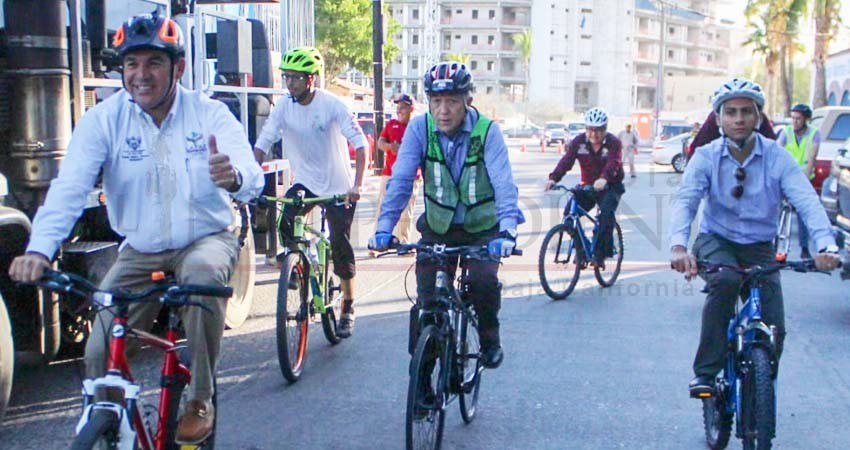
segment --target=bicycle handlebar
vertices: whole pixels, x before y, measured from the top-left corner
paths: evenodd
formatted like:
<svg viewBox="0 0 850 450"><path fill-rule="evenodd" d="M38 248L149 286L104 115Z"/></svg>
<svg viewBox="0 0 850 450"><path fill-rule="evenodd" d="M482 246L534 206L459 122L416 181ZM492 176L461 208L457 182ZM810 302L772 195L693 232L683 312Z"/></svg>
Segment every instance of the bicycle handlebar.
<svg viewBox="0 0 850 450"><path fill-rule="evenodd" d="M413 251L437 255L447 255L445 256L459 255L469 259L488 260L497 259L490 254L486 245L473 245L449 246L442 244L410 244L392 243L389 249L396 250L397 254L402 255L407 254ZM523 251L515 247L510 255L514 256L522 256Z"/></svg>
<svg viewBox="0 0 850 450"><path fill-rule="evenodd" d="M760 265L744 266L713 262L706 260L698 260L697 263L699 270L705 273L715 273L724 270L730 270L750 278L756 278L772 274L781 270L788 269L803 273L808 272L817 272L829 274L829 272L824 272L816 269L814 260L810 259L803 259L805 260L778 262L765 266Z"/></svg>
<svg viewBox="0 0 850 450"><path fill-rule="evenodd" d="M560 190L574 194L578 192L591 192L595 191L592 185L578 185L574 187L568 187L560 184L556 184L551 190L553 191ZM606 189L608 188L606 185Z"/></svg>
<svg viewBox="0 0 850 450"><path fill-rule="evenodd" d="M139 293L132 293L121 290L108 291L102 290L86 279L78 275L46 269L39 281L25 284L33 285L53 292L68 293L90 299L93 305L103 308L108 308L117 303L128 303L151 301L154 294L160 294L157 300L163 303L174 306L198 306L210 311L208 307L201 302L191 301L188 297L195 295L222 298L230 298L233 294L233 288L226 286L209 286L189 284L157 283L153 286Z"/></svg>
<svg viewBox="0 0 850 450"><path fill-rule="evenodd" d="M298 207L319 204L329 204L335 206L343 205L348 194L333 194L335 195L322 196L309 198L305 198L301 196L291 197L261 196L253 201L249 202L261 207L267 207L276 204L288 205Z"/></svg>

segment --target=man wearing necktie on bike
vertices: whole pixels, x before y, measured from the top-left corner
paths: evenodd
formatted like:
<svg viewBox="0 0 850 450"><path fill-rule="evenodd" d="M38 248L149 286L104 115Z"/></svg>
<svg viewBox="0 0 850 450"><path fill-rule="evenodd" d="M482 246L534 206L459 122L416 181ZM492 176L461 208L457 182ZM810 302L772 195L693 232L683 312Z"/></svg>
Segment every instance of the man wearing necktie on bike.
<svg viewBox="0 0 850 450"><path fill-rule="evenodd" d="M713 106L722 135L695 152L685 171L680 187L674 199L670 233L671 266L691 279L698 274L697 259L719 263L747 265L768 265L774 262L773 240L776 233L781 200L784 195L803 218L811 232L811 238L819 250L814 260L818 270L833 270L839 263L838 250L829 226L829 222L813 188L792 156L774 141L755 133L760 123L764 99L760 86L748 80L736 78L722 85L714 94ZM723 368L726 349L726 328L741 288L741 276L731 270L705 275L709 291L703 310L700 341L693 367L695 376L689 385L692 396L711 391L715 377ZM764 321L778 328L777 361L781 353L785 333L783 301L779 274L775 273L764 279L762 304ZM691 225L703 197L705 202L699 234L693 245L693 254L686 253Z"/></svg>

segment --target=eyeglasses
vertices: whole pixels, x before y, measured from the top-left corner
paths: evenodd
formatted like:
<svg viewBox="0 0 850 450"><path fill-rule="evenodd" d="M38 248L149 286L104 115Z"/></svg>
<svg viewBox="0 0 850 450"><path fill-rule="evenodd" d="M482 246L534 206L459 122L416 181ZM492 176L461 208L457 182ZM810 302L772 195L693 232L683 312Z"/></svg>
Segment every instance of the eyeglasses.
<svg viewBox="0 0 850 450"><path fill-rule="evenodd" d="M738 183L732 190L731 194L735 199L739 199L743 195L744 191L744 187L743 183L746 178L746 173L743 167L739 167L735 170L734 175Z"/></svg>
<svg viewBox="0 0 850 450"><path fill-rule="evenodd" d="M308 75L302 74L291 74L283 73L282 77L284 81L302 81L306 79Z"/></svg>
<svg viewBox="0 0 850 450"><path fill-rule="evenodd" d="M606 127L586 127L586 133L589 134L593 133L594 134L604 134L606 131Z"/></svg>

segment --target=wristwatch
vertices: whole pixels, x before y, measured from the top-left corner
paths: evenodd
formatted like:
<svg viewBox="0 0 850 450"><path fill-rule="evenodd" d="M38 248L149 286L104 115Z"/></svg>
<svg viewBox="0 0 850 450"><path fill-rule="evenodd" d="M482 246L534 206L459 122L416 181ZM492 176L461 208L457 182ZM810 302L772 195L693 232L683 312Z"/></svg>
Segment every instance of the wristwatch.
<svg viewBox="0 0 850 450"><path fill-rule="evenodd" d="M819 249L819 253L828 253L835 254L839 253L839 249L837 245L833 244L829 244L831 245L828 245L824 248L820 250Z"/></svg>
<svg viewBox="0 0 850 450"><path fill-rule="evenodd" d="M233 168L234 174L234 182L231 187L227 189L228 192L233 193L237 192L241 188L243 180L241 173L237 168Z"/></svg>

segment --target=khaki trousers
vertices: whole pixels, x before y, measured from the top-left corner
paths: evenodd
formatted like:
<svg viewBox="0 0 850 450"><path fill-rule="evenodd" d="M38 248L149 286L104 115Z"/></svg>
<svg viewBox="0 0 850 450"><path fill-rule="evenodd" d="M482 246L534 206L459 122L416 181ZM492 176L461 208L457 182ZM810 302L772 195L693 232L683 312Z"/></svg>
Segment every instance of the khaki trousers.
<svg viewBox="0 0 850 450"><path fill-rule="evenodd" d="M417 197L422 181L418 179L414 181L413 188L409 201L406 207L402 212L398 221L393 231L393 236L397 237L401 243L409 243L412 222ZM377 227L377 221L380 215L382 203L387 191L387 186L391 177L389 176L382 176L378 196L376 203L376 208L375 223Z"/></svg>
<svg viewBox="0 0 850 450"><path fill-rule="evenodd" d="M101 288L111 290L122 288L132 291L140 291L149 287L151 273L155 271L173 272L178 283L223 286L227 284L235 266L238 255L236 236L227 230L201 238L182 250L169 250L157 253L141 253L129 246L125 247L101 284ZM203 297L195 300L203 301L212 313L199 307L185 307L181 312L181 317L186 334L192 377L188 390L189 399L210 400L213 394L213 376L224 328L225 299ZM85 351L86 378L94 378L104 375L106 368L109 330L113 316L110 310L103 310L96 317ZM129 309L129 324L130 328L149 329L162 307L157 301L132 304Z"/></svg>

